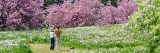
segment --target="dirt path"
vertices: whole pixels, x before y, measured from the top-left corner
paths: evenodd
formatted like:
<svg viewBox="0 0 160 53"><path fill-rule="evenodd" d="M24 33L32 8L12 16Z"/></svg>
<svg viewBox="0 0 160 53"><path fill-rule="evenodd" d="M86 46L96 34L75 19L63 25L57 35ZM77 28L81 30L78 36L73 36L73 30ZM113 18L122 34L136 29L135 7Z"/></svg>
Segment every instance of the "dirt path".
<svg viewBox="0 0 160 53"><path fill-rule="evenodd" d="M52 51L49 49L50 45L48 44L30 44L31 46L32 52L35 53L79 53L81 51L79 50L67 48L65 47L66 48L62 47L61 46L61 50L54 50Z"/></svg>

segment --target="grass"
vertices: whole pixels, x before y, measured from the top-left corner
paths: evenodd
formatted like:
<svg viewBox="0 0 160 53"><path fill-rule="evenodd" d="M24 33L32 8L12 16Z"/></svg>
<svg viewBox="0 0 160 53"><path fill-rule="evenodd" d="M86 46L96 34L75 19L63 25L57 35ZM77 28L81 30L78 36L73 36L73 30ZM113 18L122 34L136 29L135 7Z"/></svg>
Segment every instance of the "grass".
<svg viewBox="0 0 160 53"><path fill-rule="evenodd" d="M132 53L136 52L141 53L146 52L144 53L148 52L148 48L144 45L147 44L147 41L146 41L149 36L145 35L142 35L138 33L136 34L131 32L127 30L125 25L113 25L109 26L96 26L82 27L70 28L66 28L62 29L63 33L61 37L61 46L65 48L66 49L71 50L67 48L73 47L77 49L74 51L80 51L80 53L86 51L98 53L99 52L104 52L119 53L117 52L124 53ZM49 47L50 40L49 37L48 30L32 30L28 31L1 31L0 34L0 42L2 42L6 40L13 40L20 41L26 44L30 44L32 52L35 53L39 53L38 50L39 50L46 53L55 52L55 51L49 51L48 47ZM56 51L56 52L61 53L61 52L63 53L63 51ZM18 42L17 44L19 44ZM4 43L3 45L5 45ZM158 49L157 50L158 52Z"/></svg>

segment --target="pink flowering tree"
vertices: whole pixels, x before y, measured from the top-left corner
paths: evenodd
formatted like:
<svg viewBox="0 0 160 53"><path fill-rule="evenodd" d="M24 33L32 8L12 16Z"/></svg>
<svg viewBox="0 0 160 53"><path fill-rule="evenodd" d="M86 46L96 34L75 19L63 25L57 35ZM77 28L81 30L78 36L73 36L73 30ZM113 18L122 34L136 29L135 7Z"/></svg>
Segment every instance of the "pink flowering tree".
<svg viewBox="0 0 160 53"><path fill-rule="evenodd" d="M28 28L34 29L38 27L43 21L44 20L40 17L43 17L43 13L41 7L43 6L43 2L45 1L41 0L0 0L0 29L6 28L9 29L30 29Z"/></svg>
<svg viewBox="0 0 160 53"><path fill-rule="evenodd" d="M128 19L128 16L132 14L137 10L137 7L136 2L135 4L133 0L117 0L117 7L115 7L111 5L111 1L108 1L105 5L100 2L102 1L98 0L75 0L74 3L71 2L67 0L65 0L63 4L55 5L57 4L50 5L47 9L48 13L47 17L45 21L45 23L49 24L50 26L52 25L56 25L56 26L58 25L64 27L75 27L80 26L97 25L103 25L116 24L127 23Z"/></svg>

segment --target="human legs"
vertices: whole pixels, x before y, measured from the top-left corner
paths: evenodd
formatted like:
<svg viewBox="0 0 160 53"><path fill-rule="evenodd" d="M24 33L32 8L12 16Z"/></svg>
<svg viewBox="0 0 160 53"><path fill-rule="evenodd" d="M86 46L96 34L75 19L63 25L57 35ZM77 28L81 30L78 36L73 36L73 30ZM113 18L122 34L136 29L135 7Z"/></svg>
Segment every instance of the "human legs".
<svg viewBox="0 0 160 53"><path fill-rule="evenodd" d="M56 49L59 50L60 50L60 38L56 38Z"/></svg>
<svg viewBox="0 0 160 53"><path fill-rule="evenodd" d="M54 37L52 38L51 39L51 43L50 50L54 50L55 45L55 41Z"/></svg>

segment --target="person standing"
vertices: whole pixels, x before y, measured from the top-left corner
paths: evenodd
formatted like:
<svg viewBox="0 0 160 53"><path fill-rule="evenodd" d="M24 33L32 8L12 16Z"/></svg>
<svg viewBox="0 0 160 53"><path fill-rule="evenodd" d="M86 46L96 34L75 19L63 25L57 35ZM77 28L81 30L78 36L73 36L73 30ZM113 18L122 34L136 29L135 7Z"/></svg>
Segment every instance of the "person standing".
<svg viewBox="0 0 160 53"><path fill-rule="evenodd" d="M62 31L60 30L60 26L56 26L58 27L55 27L54 33L56 36L56 49L59 50L60 50L60 38Z"/></svg>
<svg viewBox="0 0 160 53"><path fill-rule="evenodd" d="M50 50L54 50L55 44L54 31L54 29L52 28L50 28L50 37L51 43Z"/></svg>

